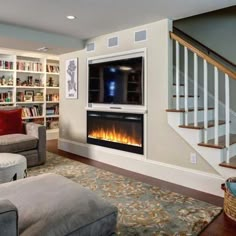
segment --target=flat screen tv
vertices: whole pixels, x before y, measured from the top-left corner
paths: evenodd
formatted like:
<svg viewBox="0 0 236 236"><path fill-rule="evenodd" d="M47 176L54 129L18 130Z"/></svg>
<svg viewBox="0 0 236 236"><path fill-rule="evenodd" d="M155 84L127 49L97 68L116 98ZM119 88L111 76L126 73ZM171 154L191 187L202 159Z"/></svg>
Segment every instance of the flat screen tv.
<svg viewBox="0 0 236 236"><path fill-rule="evenodd" d="M89 103L111 104L144 105L143 93L144 87L143 79L144 71L144 59L141 55L139 57L123 59L103 62L97 62L89 63L88 68L89 89L88 94L88 99Z"/></svg>

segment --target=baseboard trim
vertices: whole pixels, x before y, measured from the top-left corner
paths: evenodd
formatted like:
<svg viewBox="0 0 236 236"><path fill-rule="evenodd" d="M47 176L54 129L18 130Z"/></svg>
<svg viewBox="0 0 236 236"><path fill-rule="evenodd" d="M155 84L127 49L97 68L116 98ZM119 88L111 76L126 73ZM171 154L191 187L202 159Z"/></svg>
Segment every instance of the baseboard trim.
<svg viewBox="0 0 236 236"><path fill-rule="evenodd" d="M166 181L211 194L223 197L223 192L220 187L225 180L220 176L216 174L212 174L194 170L174 165L169 164L146 159L147 158L141 158L138 156L126 154L124 156L122 152L112 152L111 149L88 144L81 143L65 139L59 138L58 143L58 148L62 150L82 156L101 162L121 168L138 173Z"/></svg>

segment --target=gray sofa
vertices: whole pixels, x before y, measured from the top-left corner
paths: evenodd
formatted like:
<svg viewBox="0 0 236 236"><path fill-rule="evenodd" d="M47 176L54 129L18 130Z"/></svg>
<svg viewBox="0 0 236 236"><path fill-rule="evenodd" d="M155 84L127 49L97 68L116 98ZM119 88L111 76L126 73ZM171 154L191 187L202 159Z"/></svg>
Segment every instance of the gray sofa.
<svg viewBox="0 0 236 236"><path fill-rule="evenodd" d="M27 161L27 167L30 167L40 165L45 163L46 159L46 130L45 126L29 122L31 123L24 124L24 126L25 134L15 134L1 135L0 138L0 153L17 153L22 155L26 157Z"/></svg>
<svg viewBox="0 0 236 236"><path fill-rule="evenodd" d="M115 234L117 219L117 208L99 197L95 193L64 177L54 174L45 174L34 177L31 177L0 185L0 191L1 195L0 202L0 235L9 236L15 236L19 234L21 236L69 236L109 236Z"/></svg>

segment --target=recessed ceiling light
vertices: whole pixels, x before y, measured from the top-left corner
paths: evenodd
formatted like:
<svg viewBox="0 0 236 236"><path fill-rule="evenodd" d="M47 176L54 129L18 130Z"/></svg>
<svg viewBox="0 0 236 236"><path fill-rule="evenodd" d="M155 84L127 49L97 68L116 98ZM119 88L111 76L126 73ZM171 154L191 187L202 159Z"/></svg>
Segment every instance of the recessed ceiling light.
<svg viewBox="0 0 236 236"><path fill-rule="evenodd" d="M76 17L72 15L67 16L65 17L70 20L74 20Z"/></svg>
<svg viewBox="0 0 236 236"><path fill-rule="evenodd" d="M50 49L46 47L42 47L37 49L39 51L45 52L49 50Z"/></svg>

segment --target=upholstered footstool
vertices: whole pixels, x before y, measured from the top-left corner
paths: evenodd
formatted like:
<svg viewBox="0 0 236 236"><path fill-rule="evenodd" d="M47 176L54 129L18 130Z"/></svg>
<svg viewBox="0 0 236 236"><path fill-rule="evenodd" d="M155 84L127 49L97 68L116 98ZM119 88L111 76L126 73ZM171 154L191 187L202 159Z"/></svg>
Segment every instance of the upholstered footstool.
<svg viewBox="0 0 236 236"><path fill-rule="evenodd" d="M10 182L11 181L24 178L26 175L26 171L27 167L26 158L23 156L18 154L4 153L0 153L0 183Z"/></svg>
<svg viewBox="0 0 236 236"><path fill-rule="evenodd" d="M55 174L45 174L34 177L29 177L25 179L10 183L0 184L0 191L1 195L0 202L0 213L4 205L8 213L11 209L16 212L10 220L8 215L9 230L6 224L1 224L1 219L3 213L0 214L0 232L10 232L12 227L12 222L16 221L16 216L18 211L18 228L16 223L13 232L19 231L19 235L24 236L32 235L55 236L64 236L68 235L73 236L111 236L115 231L117 219L117 208L99 197L93 192L66 178Z"/></svg>

